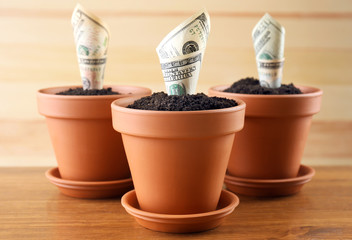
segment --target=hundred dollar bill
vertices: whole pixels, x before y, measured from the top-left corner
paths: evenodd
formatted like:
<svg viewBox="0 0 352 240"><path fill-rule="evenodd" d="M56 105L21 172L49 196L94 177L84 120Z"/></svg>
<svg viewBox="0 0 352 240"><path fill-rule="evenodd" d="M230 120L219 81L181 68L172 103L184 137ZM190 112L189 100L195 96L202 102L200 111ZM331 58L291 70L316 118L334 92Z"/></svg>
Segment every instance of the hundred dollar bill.
<svg viewBox="0 0 352 240"><path fill-rule="evenodd" d="M256 57L259 78L261 86L267 87L276 88L281 86L282 73L284 60L284 49L285 31L284 27L273 18L267 13L266 13L255 26L252 32L252 36Z"/></svg>
<svg viewBox="0 0 352 240"><path fill-rule="evenodd" d="M110 35L107 25L101 20L93 14L87 11L79 4L77 4L73 12L71 21L74 31L74 37L80 70L81 77L84 89L102 89L103 87L104 74L107 56L107 52Z"/></svg>
<svg viewBox="0 0 352 240"><path fill-rule="evenodd" d="M210 30L210 17L206 10L203 10L193 15L170 32L160 43L156 49L160 62L167 92L170 95L177 95L194 94L196 91L196 87L203 57Z"/></svg>

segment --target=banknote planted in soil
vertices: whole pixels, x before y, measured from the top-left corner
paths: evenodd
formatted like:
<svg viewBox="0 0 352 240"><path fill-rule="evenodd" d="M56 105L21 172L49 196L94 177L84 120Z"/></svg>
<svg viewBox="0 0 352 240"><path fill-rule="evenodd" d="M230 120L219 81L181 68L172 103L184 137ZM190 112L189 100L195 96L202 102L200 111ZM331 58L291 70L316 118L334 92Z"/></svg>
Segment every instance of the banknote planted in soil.
<svg viewBox="0 0 352 240"><path fill-rule="evenodd" d="M236 93L247 94L251 94L272 95L277 95L298 94L302 94L301 90L296 87L291 83L292 84L282 84L281 87L277 88L272 88L262 87L260 84L259 80L256 79L251 77L246 77L248 78L240 79L239 81L235 82L228 88L223 91L226 92Z"/></svg>
<svg viewBox="0 0 352 240"><path fill-rule="evenodd" d="M157 92L148 97L144 97L136 101L132 104L126 107L131 108L145 110L168 111L191 111L206 110L227 108L237 106L238 104L236 101L229 99L217 97L209 97L202 93L200 93L193 95L184 95L180 96L176 95L168 95L163 92Z"/></svg>
<svg viewBox="0 0 352 240"><path fill-rule="evenodd" d="M100 89L89 89L85 90L82 88L71 88L67 90L62 92L56 93L58 95L117 95L120 93L112 91L112 88Z"/></svg>

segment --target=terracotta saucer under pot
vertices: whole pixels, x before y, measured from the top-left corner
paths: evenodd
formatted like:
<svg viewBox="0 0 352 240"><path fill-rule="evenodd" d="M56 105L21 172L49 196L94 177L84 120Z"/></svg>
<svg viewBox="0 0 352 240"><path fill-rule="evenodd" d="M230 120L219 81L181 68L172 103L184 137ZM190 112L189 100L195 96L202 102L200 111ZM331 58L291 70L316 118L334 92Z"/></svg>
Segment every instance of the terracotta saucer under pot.
<svg viewBox="0 0 352 240"><path fill-rule="evenodd" d="M122 205L128 213L135 217L136 221L142 226L149 229L162 232L175 233L181 233L198 232L212 229L220 225L223 221L224 217L232 213L239 203L239 198L234 194L226 190L222 190L219 202L216 210L208 212L195 214L163 214L147 212L140 209L135 190L132 190L124 195L121 200Z"/></svg>
<svg viewBox="0 0 352 240"><path fill-rule="evenodd" d="M298 176L293 178L279 179L255 179L243 178L232 176L227 174L225 177L225 183L228 189L231 191L242 195L260 197L271 197L291 195L296 193L300 191L304 184L308 182L312 179L315 174L315 170L309 166L301 165L299 169Z"/></svg>
<svg viewBox="0 0 352 240"><path fill-rule="evenodd" d="M133 188L133 183L131 178L124 179L120 180L108 181L80 181L66 180L61 178L59 170L57 167L47 170L45 174L49 181L58 187L62 194L72 197L78 198L93 199L108 198L121 196L125 193Z"/></svg>

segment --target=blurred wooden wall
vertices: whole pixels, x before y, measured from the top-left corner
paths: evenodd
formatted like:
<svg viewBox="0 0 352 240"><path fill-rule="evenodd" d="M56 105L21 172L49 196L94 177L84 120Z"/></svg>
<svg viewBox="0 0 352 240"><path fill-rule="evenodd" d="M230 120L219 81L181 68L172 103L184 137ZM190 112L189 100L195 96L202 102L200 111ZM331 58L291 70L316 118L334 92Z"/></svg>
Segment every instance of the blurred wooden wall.
<svg viewBox="0 0 352 240"><path fill-rule="evenodd" d="M165 90L159 63L155 48L166 34L185 19L205 6L210 14L212 27L197 89L204 92L212 85L231 83L245 76L257 76L254 54L251 37L252 28L266 11L274 17L286 28L284 82L321 87L324 91L322 111L315 116L304 156L304 163L316 165L352 164L352 0L307 0L285 1L273 0L263 1L257 0L239 1L227 0L211 1L190 0L167 1L160 0L142 1L87 1L81 0L81 4L105 20L110 27L111 36L105 82L111 84L131 84L151 87L155 91ZM77 1L65 0L58 1L36 0L29 1L19 0L8 1L2 0L0 4L0 148L0 166L56 165L54 156L43 117L37 113L35 93L38 89L51 86L80 84L79 70L76 58L70 17Z"/></svg>

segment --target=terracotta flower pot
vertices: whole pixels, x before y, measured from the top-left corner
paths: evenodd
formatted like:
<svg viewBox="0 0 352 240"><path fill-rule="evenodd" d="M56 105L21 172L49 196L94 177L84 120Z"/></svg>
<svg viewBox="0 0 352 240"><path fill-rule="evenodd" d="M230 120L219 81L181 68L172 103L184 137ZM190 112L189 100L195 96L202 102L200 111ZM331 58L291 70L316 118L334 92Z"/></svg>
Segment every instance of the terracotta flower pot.
<svg viewBox="0 0 352 240"><path fill-rule="evenodd" d="M209 95L234 99L242 99L247 105L246 109L245 124L244 129L237 135L232 151L228 167L228 174L237 177L257 179L280 179L297 177L306 141L311 124L312 116L320 111L322 91L316 88L299 86L303 94L289 95L261 95L241 94L222 92L230 85L214 86L209 89Z"/></svg>
<svg viewBox="0 0 352 240"><path fill-rule="evenodd" d="M228 161L234 138L236 132L242 129L244 120L245 103L239 100L239 106L229 108L213 110L180 112L176 111L155 111L130 109L125 107L133 102L138 98L125 98L113 102L112 107L113 125L115 130L121 132L132 176L139 205L142 210L154 213L173 214L183 214L202 213L215 210L219 200Z"/></svg>
<svg viewBox="0 0 352 240"><path fill-rule="evenodd" d="M113 130L111 116L111 102L117 99L133 95L144 95L151 94L151 90L146 88L130 86L106 86L122 94L119 95L89 96L73 96L55 95L55 93L80 86L69 86L65 87L55 87L38 90L37 97L39 113L45 116L61 177L66 180L87 181L105 181L129 178L130 173L122 142L121 135Z"/></svg>

